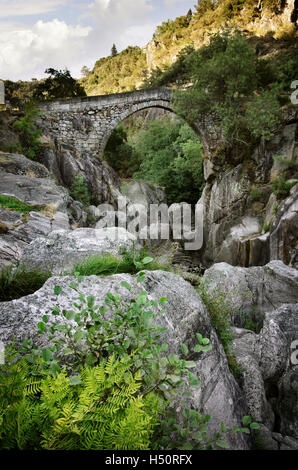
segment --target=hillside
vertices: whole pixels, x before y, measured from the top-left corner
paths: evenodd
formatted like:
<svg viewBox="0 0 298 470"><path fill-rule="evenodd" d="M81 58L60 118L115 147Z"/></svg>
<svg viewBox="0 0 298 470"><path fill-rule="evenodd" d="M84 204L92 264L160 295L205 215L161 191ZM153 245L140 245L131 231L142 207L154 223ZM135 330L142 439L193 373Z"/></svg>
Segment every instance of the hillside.
<svg viewBox="0 0 298 470"><path fill-rule="evenodd" d="M283 0L198 0L194 14L191 10L185 15L175 19L165 21L157 27L152 39L143 49L130 46L119 54L98 60L91 71L85 70L85 75L80 81L88 95L97 95L129 91L141 88L144 81L146 86L157 85L149 81L152 73L166 70L179 59L181 51L192 48L196 50L209 42L210 34L213 34L227 26L242 30L250 41L266 55L269 49L271 54L274 50L283 52L297 36L297 1L291 0L287 2ZM169 84L167 78L162 85Z"/></svg>

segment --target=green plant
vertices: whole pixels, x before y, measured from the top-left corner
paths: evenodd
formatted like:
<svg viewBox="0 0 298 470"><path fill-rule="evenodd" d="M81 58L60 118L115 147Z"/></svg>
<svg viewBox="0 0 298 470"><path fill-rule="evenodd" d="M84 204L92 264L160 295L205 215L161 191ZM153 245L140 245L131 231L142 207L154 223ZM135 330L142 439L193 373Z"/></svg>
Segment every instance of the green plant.
<svg viewBox="0 0 298 470"><path fill-rule="evenodd" d="M164 119L160 121L153 121L148 124L147 128L137 134L134 144L135 151L139 157L141 162L139 170L134 175L135 178L140 178L163 187L167 195L169 204L183 201L196 204L204 188L203 161L202 146L195 133L188 125L181 121L172 121L169 119Z"/></svg>
<svg viewBox="0 0 298 470"><path fill-rule="evenodd" d="M50 273L46 273L39 270L31 269L21 266L16 268L10 267L3 267L0 271L0 301L8 301L20 298L24 296L32 294L41 288L51 275Z"/></svg>
<svg viewBox="0 0 298 470"><path fill-rule="evenodd" d="M83 368L79 376L69 378L64 369L54 376L30 377L30 367L24 358L13 364L1 367L0 372L1 393L0 398L0 448L5 449L92 450L140 450L149 449L151 435L154 428L159 422L158 416L162 411L161 402L157 395L150 393L144 397L139 393L142 377L139 371L132 371L132 358L128 356L117 360L112 354L107 360L102 359L97 367Z"/></svg>
<svg viewBox="0 0 298 470"><path fill-rule="evenodd" d="M21 149L25 156L33 160L36 158L37 152L40 146L39 138L42 133L41 130L36 128L35 120L38 116L40 112L33 101L25 103L24 107L25 115L14 122L14 126L18 129Z"/></svg>
<svg viewBox="0 0 298 470"><path fill-rule="evenodd" d="M263 225L262 230L265 234L266 233L270 230L271 225L271 221Z"/></svg>
<svg viewBox="0 0 298 470"><path fill-rule="evenodd" d="M166 424L160 428L159 434L154 432L162 423L168 406L180 385L198 385L198 379L189 370L196 365L190 358L195 354L202 353L211 349L208 339L197 333L197 343L191 352L185 343L181 345L182 358L174 354L166 355L167 346L159 341L166 328L154 327L151 322L157 314L163 314L159 307L166 305L167 299L162 297L159 303L148 300L146 292L140 290L136 297L124 302L119 294L107 293L105 306L99 307L95 305L93 297L79 294L78 288L81 278L76 281L69 284L78 297L73 305L74 310L62 310L57 304L52 311L55 322L50 322L50 316L45 315L38 324L38 333L47 335L51 345L42 350L33 345L32 341L26 340L18 352L13 349L6 354L7 363L0 367L0 448L5 449L92 449L101 450L165 448L169 440L169 429ZM208 422L208 417L201 418L197 412L185 412L185 418L192 418L185 428L175 427L174 431L177 435L169 448L180 448L183 435L186 441L181 448L197 448L228 447L221 435L227 430L223 427L213 438L209 438L201 425ZM243 423L251 428L234 428L233 432L248 432L258 426L245 416ZM125 291L132 292L132 286L125 281L120 285ZM61 287L55 286L54 293L58 298L62 291ZM138 284L145 280L145 272L138 275Z"/></svg>
<svg viewBox="0 0 298 470"><path fill-rule="evenodd" d="M297 184L297 181L286 181L285 177L282 175L272 181L272 185L274 194L275 194L278 199L283 199L287 197L289 195L290 191L295 184Z"/></svg>
<svg viewBox="0 0 298 470"><path fill-rule="evenodd" d="M77 175L74 179L74 180L69 189L69 193L72 198L80 202L85 206L89 206L90 204L90 195L88 191L88 185L87 185L83 176Z"/></svg>
<svg viewBox="0 0 298 470"><path fill-rule="evenodd" d="M250 200L253 201L259 200L262 196L262 191L260 189L256 188L257 189L252 189L250 193Z"/></svg>
<svg viewBox="0 0 298 470"><path fill-rule="evenodd" d="M240 369L235 358L230 351L230 346L233 340L233 336L231 332L232 321L231 320L231 307L227 299L227 295L222 291L214 289L210 290L208 285L208 281L201 281L200 284L196 289L200 295L209 313L211 321L221 340L228 362L228 364L235 377L239 377Z"/></svg>
<svg viewBox="0 0 298 470"><path fill-rule="evenodd" d="M184 409L183 414L183 419L182 423L177 421L177 414L175 408L169 408L159 426L155 428L154 441L157 449L168 450L178 449L181 450L200 450L229 449L228 441L224 439L226 435L242 432L248 434L253 430L259 429L259 424L252 421L251 417L245 415L242 419L242 427L236 426L229 430L222 422L219 430L214 436L210 436L208 432L208 423L211 419L210 415L203 416L195 410L191 409Z"/></svg>
<svg viewBox="0 0 298 470"><path fill-rule="evenodd" d="M84 89L70 74L69 69L62 70L58 70L51 68L45 69L45 73L49 75L47 79L40 81L34 90L33 95L35 99L40 101L45 100L52 100L62 98L74 97L81 96L86 96L86 93Z"/></svg>
<svg viewBox="0 0 298 470"><path fill-rule="evenodd" d="M43 209L39 206L33 206L29 204L23 202L14 197L10 196L0 195L0 208L26 214L32 211L36 211L37 212Z"/></svg>
<svg viewBox="0 0 298 470"><path fill-rule="evenodd" d="M273 210L273 214L277 214L279 207L280 206L276 203L277 204L274 204Z"/></svg>
<svg viewBox="0 0 298 470"><path fill-rule="evenodd" d="M73 270L72 274L76 273L82 276L89 276L93 275L104 276L120 273L128 273L135 274L144 268L145 264L147 270L156 270L161 269L166 270L166 268L157 263L151 258L147 256L145 252L136 252L135 250L127 251L125 250L120 258L110 254L102 255L96 255L89 258L86 261L76 264Z"/></svg>

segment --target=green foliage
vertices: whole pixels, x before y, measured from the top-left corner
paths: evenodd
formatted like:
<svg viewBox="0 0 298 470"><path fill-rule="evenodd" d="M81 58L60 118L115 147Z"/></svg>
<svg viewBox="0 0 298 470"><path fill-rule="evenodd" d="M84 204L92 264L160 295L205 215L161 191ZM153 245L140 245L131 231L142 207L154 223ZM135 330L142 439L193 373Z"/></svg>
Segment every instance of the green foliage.
<svg viewBox="0 0 298 470"><path fill-rule="evenodd" d="M39 82L35 79L32 79L32 81L21 81L13 82L9 80L4 80L5 88L5 95L6 99L10 104L13 108L17 108L22 109L25 103L29 102L33 100L33 93Z"/></svg>
<svg viewBox="0 0 298 470"><path fill-rule="evenodd" d="M253 201L259 200L262 196L262 191L260 189L256 188L254 189L252 189L250 193L250 200Z"/></svg>
<svg viewBox="0 0 298 470"><path fill-rule="evenodd" d="M277 214L279 207L280 206L276 203L277 204L274 204L273 210L273 214Z"/></svg>
<svg viewBox="0 0 298 470"><path fill-rule="evenodd" d="M51 275L50 273L45 273L41 271L28 269L24 267L19 267L14 269L11 265L8 267L3 267L0 271L0 302L9 301L23 297L32 294L38 290L43 286L46 281Z"/></svg>
<svg viewBox="0 0 298 470"><path fill-rule="evenodd" d="M137 155L132 146L127 143L128 136L128 132L122 124L121 124L112 132L104 152L104 158L113 169L118 173L120 177L130 178L133 174L138 168L140 163Z"/></svg>
<svg viewBox="0 0 298 470"><path fill-rule="evenodd" d="M266 233L270 230L271 224L272 223L267 223L263 225L262 230L265 234Z"/></svg>
<svg viewBox="0 0 298 470"><path fill-rule="evenodd" d="M115 44L113 44L111 51L111 57L115 57L118 53L117 49Z"/></svg>
<svg viewBox="0 0 298 470"><path fill-rule="evenodd" d="M257 96L256 95L248 102L247 107L246 114L247 126L251 134L256 138L263 137L267 140L269 140L273 137L274 133L280 123L280 117L279 113L280 109L280 104L278 98L281 89L276 88L276 89L264 91L261 95Z"/></svg>
<svg viewBox="0 0 298 470"><path fill-rule="evenodd" d="M239 31L231 30L226 30L212 36L208 45L191 54L192 60L190 64L191 76L194 85L184 91L177 91L174 95L173 105L177 113L189 122L193 122L214 110L221 118L223 133L229 146L240 147L247 146L252 139L262 137L269 139L272 135L272 129L279 124L279 107L278 96L279 88L263 91L256 97L253 92L260 86L255 51Z"/></svg>
<svg viewBox="0 0 298 470"><path fill-rule="evenodd" d="M52 68L45 69L45 73L50 75L48 78L38 84L33 93L34 99L42 101L45 100L52 100L62 98L74 97L81 96L86 96L86 93L84 89L70 74L69 69L61 70L56 70Z"/></svg>
<svg viewBox="0 0 298 470"><path fill-rule="evenodd" d="M202 147L196 135L188 125L181 122L172 121L168 118L161 121L154 121L148 124L148 128L140 132L135 140L134 147L136 152L141 160L140 170L134 174L134 177L140 178L161 186L165 189L169 203L182 201L196 204L202 192L204 185L202 151Z"/></svg>
<svg viewBox="0 0 298 470"><path fill-rule="evenodd" d="M22 153L27 157L33 160L35 159L38 150L40 146L39 138L42 132L41 130L36 128L35 120L38 116L40 112L32 100L31 102L27 102L24 106L25 115L17 120L14 125L18 130L21 148Z"/></svg>
<svg viewBox="0 0 298 470"><path fill-rule="evenodd" d="M230 346L233 340L233 336L231 332L232 321L231 316L231 308L227 299L227 295L223 292L215 289L210 291L208 287L208 282L201 280L200 285L196 288L201 297L209 313L211 321L221 340L224 350L225 351L230 369L236 378L237 378L240 372L239 366L230 351Z"/></svg>
<svg viewBox="0 0 298 470"><path fill-rule="evenodd" d="M290 191L295 184L297 184L297 180L295 181L286 181L285 177L282 175L272 181L272 185L274 194L275 194L278 199L284 199L289 196Z"/></svg>
<svg viewBox="0 0 298 470"><path fill-rule="evenodd" d="M146 253L133 251L125 251L121 257L117 257L110 254L93 256L81 263L76 264L73 270L73 274L77 273L82 276L92 276L90 275L104 276L121 273L126 273L135 274L145 267L143 261L146 257ZM151 270L166 269L151 259L150 263L146 263L146 270Z"/></svg>
<svg viewBox="0 0 298 470"><path fill-rule="evenodd" d="M9 210L21 213L28 213L32 211L40 211L42 207L36 206L31 206L31 205L18 200L14 197L10 196L0 195L0 208Z"/></svg>
<svg viewBox="0 0 298 470"><path fill-rule="evenodd" d="M117 93L131 91L137 88L142 82L146 73L147 66L146 61L146 55L141 48L128 46L126 49L114 56L110 56L99 60L95 63L93 70L85 77L79 81L86 91L88 95L96 95Z"/></svg>
<svg viewBox="0 0 298 470"><path fill-rule="evenodd" d="M185 45L178 54L177 59L174 63L162 70L158 67L152 71L151 75L145 79L143 83L142 88L153 88L165 86L169 85L170 83L177 84L181 84L189 80L190 71L190 67L192 59L196 55L196 51L192 45Z"/></svg>
<svg viewBox="0 0 298 470"><path fill-rule="evenodd" d="M77 281L70 284L75 294L74 310L65 310L57 304L52 311L53 322L50 315L44 315L38 326L38 333L47 335L50 345L41 351L31 340L25 341L17 353L13 347L6 348L6 364L0 367L0 449L30 449L73 450L78 449L101 450L142 450L172 448L198 448L229 447L221 437L227 430L223 423L215 438L207 438L206 424L210 417L202 417L195 411L186 409L183 427L168 420L164 423L168 406L180 386L198 386L198 378L189 371L196 365L191 359L194 354L203 353L211 349L208 339L197 333L196 337L197 343L190 352L186 344L181 345L182 358L175 354L166 355L168 344L162 344L161 337L167 328L153 327L152 319L164 312L160 308L168 303L166 298L161 298L159 302L149 301L146 292L141 290L128 300L123 300L120 293L106 295L105 306L96 306L94 297L80 294L79 289L81 278L77 277ZM248 417L244 417L243 424L247 427L235 429L231 432L247 432L259 426ZM121 287L124 291L131 293L133 287L123 280ZM63 288L55 285L54 292L58 300ZM137 279L138 283L144 282L145 274L141 272ZM152 258L145 257L142 265L150 264ZM167 412L173 415L173 408Z"/></svg>
<svg viewBox="0 0 298 470"><path fill-rule="evenodd" d="M149 449L151 433L158 422L158 414L162 411L160 400L152 393L144 397L139 392L142 378L140 372L134 372L132 368L132 358L128 356L117 360L112 354L107 360L102 359L98 366L91 368L84 368L79 376L68 378L64 370L58 373L55 377L47 376L42 379L30 377L28 364L24 359L9 366L2 366L0 370L0 382L1 388L0 403L1 437L0 449L94 450L144 450Z"/></svg>
<svg viewBox="0 0 298 470"><path fill-rule="evenodd" d="M88 191L88 187L83 176L81 176L77 175L74 180L69 189L69 193L72 198L80 202L85 206L89 206L90 204L90 195Z"/></svg>

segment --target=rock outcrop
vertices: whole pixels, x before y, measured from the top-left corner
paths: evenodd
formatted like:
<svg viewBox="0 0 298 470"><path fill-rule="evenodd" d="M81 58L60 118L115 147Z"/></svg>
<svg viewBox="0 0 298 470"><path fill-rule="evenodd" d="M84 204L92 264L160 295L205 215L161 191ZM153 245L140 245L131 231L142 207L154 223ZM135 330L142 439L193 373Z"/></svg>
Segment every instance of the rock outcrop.
<svg viewBox="0 0 298 470"><path fill-rule="evenodd" d="M283 170L289 166L297 169L298 165L297 159L298 137L297 114L294 108L284 109L284 123L279 132L268 142L261 142L250 157L232 167L216 158L216 150L220 144L219 136L215 133L207 132L205 138L204 150L205 150L204 172L207 183L200 200L204 207L204 244L202 250L193 255L194 260L205 267L210 267L213 263L226 262L235 266L263 266L271 260L278 259L291 266L297 266L298 240L297 226L298 192L298 184L292 188L287 197L286 193L280 201L273 192L272 180L281 178ZM295 183L295 170L293 175Z"/></svg>
<svg viewBox="0 0 298 470"><path fill-rule="evenodd" d="M297 401L298 379L298 365L291 362L291 346L298 336L298 304L285 304L276 310L266 313L263 327L258 335L250 331L236 329L232 350L241 371L242 390L244 391L250 415L257 421L263 424L257 434L256 439L257 446L262 448L277 449L298 448L298 408Z"/></svg>
<svg viewBox="0 0 298 470"><path fill-rule="evenodd" d="M20 202L25 203L32 207L32 211L27 213L22 213L7 209L0 209L0 266L18 262L25 246L37 237L46 236L53 230L65 229L69 229L69 218L67 212L67 207L69 200L68 191L64 188L56 185L54 181L50 179L47 169L41 165L31 161L20 155L12 155L11 160L8 154L4 156L8 161L4 161L0 162L0 170L4 168L12 172L6 173L2 171L0 174L0 194L11 197ZM47 177L36 177L36 175L42 175Z"/></svg>
<svg viewBox="0 0 298 470"><path fill-rule="evenodd" d="M235 326L242 327L250 320L256 323L257 327L262 328L265 313L270 312L278 308L284 304L293 304L298 303L298 270L287 266L281 261L272 261L264 267L252 267L248 268L238 267L234 267L226 263L219 263L214 265L206 271L203 277L203 282L207 292L211 295L217 295L218 292L223 292L229 304L232 321Z"/></svg>
<svg viewBox="0 0 298 470"><path fill-rule="evenodd" d="M134 236L124 229L115 227L98 230L90 228L81 228L74 230L64 230L52 231L46 238L37 238L24 248L20 260L20 264L33 269L40 269L44 271L49 271L55 274L59 274L67 272L71 272L75 264L86 260L91 256L111 253L109 254L119 255L123 249L127 250L131 249L135 240Z"/></svg>

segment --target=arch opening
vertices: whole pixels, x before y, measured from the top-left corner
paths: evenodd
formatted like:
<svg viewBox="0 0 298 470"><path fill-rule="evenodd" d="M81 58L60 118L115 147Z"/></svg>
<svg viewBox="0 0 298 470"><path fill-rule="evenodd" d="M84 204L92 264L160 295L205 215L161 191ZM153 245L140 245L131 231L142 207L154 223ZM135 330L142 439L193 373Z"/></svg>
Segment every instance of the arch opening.
<svg viewBox="0 0 298 470"><path fill-rule="evenodd" d="M141 179L161 187L165 190L169 204L183 202L196 204L200 198L205 184L203 168L203 148L196 132L183 120L176 115L168 104L144 106L122 115L107 138L103 152L103 159L117 172L124 184L134 179Z"/></svg>

